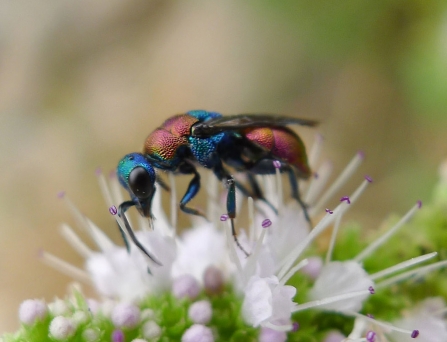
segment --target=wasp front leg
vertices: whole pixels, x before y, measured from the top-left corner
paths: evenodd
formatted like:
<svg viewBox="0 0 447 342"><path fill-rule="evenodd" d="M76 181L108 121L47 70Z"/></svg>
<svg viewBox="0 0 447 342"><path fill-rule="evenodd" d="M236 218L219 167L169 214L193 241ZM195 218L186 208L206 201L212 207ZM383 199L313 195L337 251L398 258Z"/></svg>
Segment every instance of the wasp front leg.
<svg viewBox="0 0 447 342"><path fill-rule="evenodd" d="M127 210L136 204L132 201L125 201L119 206L118 211L118 215L123 221L127 232L129 236L133 242L140 250L144 254L151 260L156 264L162 266L161 262L157 259L150 253L146 249L137 238L134 233L129 223L125 214ZM121 227L118 225L119 229L127 248L128 252L130 251L130 247L125 234Z"/></svg>

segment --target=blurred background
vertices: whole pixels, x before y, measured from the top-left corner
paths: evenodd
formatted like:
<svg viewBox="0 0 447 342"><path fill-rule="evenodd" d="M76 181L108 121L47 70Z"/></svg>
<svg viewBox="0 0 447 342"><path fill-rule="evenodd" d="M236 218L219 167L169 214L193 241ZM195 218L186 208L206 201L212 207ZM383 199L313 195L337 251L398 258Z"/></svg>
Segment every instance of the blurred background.
<svg viewBox="0 0 447 342"><path fill-rule="evenodd" d="M146 136L167 117L192 109L206 109L226 113L277 113L317 119L322 123L318 129L296 128L309 147L317 131L325 136L324 154L334 162L335 173L339 172L359 149L366 153L366 161L343 195L349 194L367 173L376 181L346 218L359 220L366 229L376 229L389 212L403 213L419 199L428 200L437 178L438 165L447 156L447 2L443 0L401 0L369 1L349 0L341 2L291 1L130 1L112 0L44 1L17 0L0 2L0 235L0 333L18 328L17 309L21 301L30 298L51 299L64 296L69 279L44 265L36 257L41 248L81 266L81 260L58 234L60 222L74 223L69 212L56 195L63 189L87 216L112 235L116 233L98 188L94 171L100 165L107 174L124 154L140 150Z"/></svg>

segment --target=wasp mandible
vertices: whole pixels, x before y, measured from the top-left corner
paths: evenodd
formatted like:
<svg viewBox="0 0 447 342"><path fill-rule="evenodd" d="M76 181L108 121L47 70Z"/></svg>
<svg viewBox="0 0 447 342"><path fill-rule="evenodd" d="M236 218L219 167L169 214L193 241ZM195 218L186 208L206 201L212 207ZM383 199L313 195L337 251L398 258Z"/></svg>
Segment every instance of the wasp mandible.
<svg viewBox="0 0 447 342"><path fill-rule="evenodd" d="M235 197L235 188L239 189L246 196L250 196L267 202L254 176L276 173L273 161L280 161L280 171L288 173L293 198L297 200L303 209L306 219L310 222L306 207L300 198L297 178L308 179L311 174L304 145L300 137L287 126L294 124L314 127L318 121L283 116L251 114L224 116L218 113L201 110L193 110L183 114L176 115L168 119L158 128L149 135L145 141L143 153L131 153L122 158L117 167L117 175L120 183L129 193L131 200L123 202L118 209L119 216L123 218L127 232L135 244L155 263L160 264L137 240L124 214L131 206L135 206L142 216L152 218L151 208L156 182L163 184L157 177L155 169L193 176L179 205L182 211L189 214L204 216L201 211L188 205L200 190L200 176L196 167L201 166L211 170L220 181L227 181L228 186L227 205L228 216L231 220L233 237L239 248L248 255L237 240L234 224L236 202ZM226 168L228 166L246 174L250 185L250 189L234 179Z"/></svg>

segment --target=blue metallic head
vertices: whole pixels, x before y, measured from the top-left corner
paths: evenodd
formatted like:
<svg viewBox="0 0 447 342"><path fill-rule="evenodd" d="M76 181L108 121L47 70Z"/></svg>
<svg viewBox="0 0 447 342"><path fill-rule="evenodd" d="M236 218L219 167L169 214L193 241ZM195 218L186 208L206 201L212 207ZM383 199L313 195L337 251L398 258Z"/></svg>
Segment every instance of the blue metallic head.
<svg viewBox="0 0 447 342"><path fill-rule="evenodd" d="M117 168L117 176L121 184L129 193L133 202L140 213L145 217L152 217L151 208L152 199L155 192L155 188L156 174L154 169L145 156L139 153L131 153L123 157L119 162Z"/></svg>

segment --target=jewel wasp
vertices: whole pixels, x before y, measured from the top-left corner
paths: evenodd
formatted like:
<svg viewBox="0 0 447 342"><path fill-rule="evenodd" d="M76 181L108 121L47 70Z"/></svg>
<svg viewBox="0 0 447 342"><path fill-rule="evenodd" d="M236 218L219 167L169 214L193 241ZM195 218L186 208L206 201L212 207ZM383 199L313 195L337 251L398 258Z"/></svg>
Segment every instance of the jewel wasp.
<svg viewBox="0 0 447 342"><path fill-rule="evenodd" d="M300 198L297 178L308 179L311 174L304 145L299 136L287 126L295 124L314 127L318 121L283 116L260 114L247 114L227 116L203 110L193 110L169 118L159 127L149 134L144 145L143 153L131 153L124 156L119 162L117 168L117 175L120 183L129 193L131 200L123 202L118 209L119 216L123 219L126 230L132 240L142 252L156 263L162 265L137 240L124 214L131 206L135 206L142 216L152 219L151 204L156 189L155 182L159 183L162 187L167 188L163 181L157 177L156 170L192 175L192 179L179 205L182 211L189 214L204 216L204 214L199 210L188 205L200 190L200 175L197 170L197 165L211 170L220 181L227 181L228 186L227 205L228 216L231 220L234 239L239 248L248 255L238 242L233 221L236 215L235 208L235 188L240 189L243 194L262 200L271 206L265 199L254 175L274 174L276 171L272 161L279 161L280 171L288 173L292 197L297 200L303 209L306 219L310 222L305 205ZM250 187L245 186L233 178L227 169L227 166L246 174Z"/></svg>

